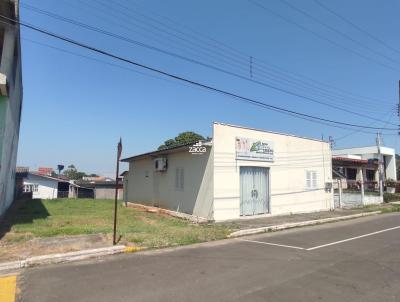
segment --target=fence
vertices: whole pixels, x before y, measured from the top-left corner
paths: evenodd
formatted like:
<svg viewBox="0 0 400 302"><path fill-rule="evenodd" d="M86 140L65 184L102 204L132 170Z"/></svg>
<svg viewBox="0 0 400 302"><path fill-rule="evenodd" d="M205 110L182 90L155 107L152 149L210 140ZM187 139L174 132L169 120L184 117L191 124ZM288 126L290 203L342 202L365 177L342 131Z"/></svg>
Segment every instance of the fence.
<svg viewBox="0 0 400 302"><path fill-rule="evenodd" d="M347 180L336 179L334 182L334 200L335 208L349 208L360 207L368 205L379 204L383 202L383 200L380 196L378 191L378 184L374 182L346 181Z"/></svg>

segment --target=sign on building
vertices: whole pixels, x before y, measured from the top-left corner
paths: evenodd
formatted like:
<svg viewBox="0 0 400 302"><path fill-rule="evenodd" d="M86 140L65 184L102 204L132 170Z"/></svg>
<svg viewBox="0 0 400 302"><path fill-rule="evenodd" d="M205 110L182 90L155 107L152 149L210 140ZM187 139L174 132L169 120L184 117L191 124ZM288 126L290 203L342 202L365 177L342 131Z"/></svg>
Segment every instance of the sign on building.
<svg viewBox="0 0 400 302"><path fill-rule="evenodd" d="M236 137L235 141L236 159L241 160L252 160L272 162L274 161L274 150L272 141L268 141L253 139L248 138Z"/></svg>

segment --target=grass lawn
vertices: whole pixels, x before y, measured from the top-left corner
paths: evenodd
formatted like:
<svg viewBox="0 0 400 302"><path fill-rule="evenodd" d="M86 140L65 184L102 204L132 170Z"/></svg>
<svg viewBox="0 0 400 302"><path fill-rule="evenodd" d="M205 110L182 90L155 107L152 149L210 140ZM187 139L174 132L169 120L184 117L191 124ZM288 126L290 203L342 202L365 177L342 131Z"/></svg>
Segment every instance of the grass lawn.
<svg viewBox="0 0 400 302"><path fill-rule="evenodd" d="M59 236L90 234L111 234L113 229L113 212L114 202L110 200L76 199L56 199L52 200L30 200L21 205L9 220L10 228L3 238L3 242L13 243L25 241L33 238ZM130 243L151 248L181 245L214 240L226 238L230 230L225 226L214 224L194 224L187 221L161 214L150 213L134 208L125 208L120 202L118 208L118 221L117 234L121 236L121 243Z"/></svg>

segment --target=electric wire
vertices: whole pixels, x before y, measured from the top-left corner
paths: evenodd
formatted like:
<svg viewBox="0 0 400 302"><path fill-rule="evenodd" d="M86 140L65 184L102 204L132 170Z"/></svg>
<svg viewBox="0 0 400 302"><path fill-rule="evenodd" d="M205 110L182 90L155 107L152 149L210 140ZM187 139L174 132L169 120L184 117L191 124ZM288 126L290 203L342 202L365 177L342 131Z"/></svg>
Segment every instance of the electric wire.
<svg viewBox="0 0 400 302"><path fill-rule="evenodd" d="M321 122L319 121L330 123L337 125L369 129L390 130L397 131L397 128L375 127L344 122L327 119L312 115L291 110L281 107L272 105L247 97L243 96L205 84L179 76L156 68L148 66L138 62L117 55L83 43L77 41L70 38L53 33L30 24L13 19L0 14L0 18L15 23L32 30L68 43L109 57L144 69L181 81L212 91L231 97L233 99L238 100L284 114L288 114L300 118L306 118ZM5 20L0 22L8 24Z"/></svg>
<svg viewBox="0 0 400 302"><path fill-rule="evenodd" d="M299 93L288 90L284 88L275 86L264 82L246 77L234 72L212 65L175 53L135 40L90 25L54 14L50 13L49 15L63 21L109 36L146 48L171 56L211 69L239 78L243 80L249 81L274 90L297 97L315 103L335 109L341 111L368 119L383 122L383 121L365 114L347 109L330 103L323 102L314 98L303 95ZM395 126L397 124L390 123Z"/></svg>
<svg viewBox="0 0 400 302"><path fill-rule="evenodd" d="M366 49L374 53L379 56L383 57L388 60L397 63L399 63L399 61L394 59L379 52L357 40L345 33L326 23L315 17L311 14L299 8L286 0L281 0L282 4L283 3L294 10L302 14L317 23L325 27L341 36Z"/></svg>
<svg viewBox="0 0 400 302"><path fill-rule="evenodd" d="M297 27L306 32L310 33L316 37L329 43L337 47L347 51L376 64L381 66L385 68L396 72L400 72L400 69L394 67L381 62L371 57L365 55L353 49L343 45L331 39L326 37L319 33L304 26L299 23L294 21L287 18L281 14L275 12L264 5L254 0L246 0L249 2L265 11L274 16L284 21Z"/></svg>
<svg viewBox="0 0 400 302"><path fill-rule="evenodd" d="M326 5L322 3L318 0L314 0L314 2L324 9L332 14L346 23L359 31L359 32L363 33L372 39L389 49L400 54L400 50L397 49L393 47L381 39L372 34L366 30L362 28L342 15L330 8Z"/></svg>

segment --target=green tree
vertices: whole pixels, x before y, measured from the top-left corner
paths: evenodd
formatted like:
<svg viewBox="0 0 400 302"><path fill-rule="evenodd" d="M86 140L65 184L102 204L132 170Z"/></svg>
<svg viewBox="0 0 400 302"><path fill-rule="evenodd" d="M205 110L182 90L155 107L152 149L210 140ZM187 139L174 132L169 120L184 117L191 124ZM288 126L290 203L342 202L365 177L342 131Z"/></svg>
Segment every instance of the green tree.
<svg viewBox="0 0 400 302"><path fill-rule="evenodd" d="M169 139L164 142L164 144L160 145L157 150L163 150L187 144L196 142L200 140L204 140L203 136L194 132L188 131L181 133L173 139Z"/></svg>
<svg viewBox="0 0 400 302"><path fill-rule="evenodd" d="M83 178L85 176L87 176L86 173L82 172L79 172L73 164L72 164L68 166L66 170L64 170L63 175L64 175L70 180L79 180Z"/></svg>
<svg viewBox="0 0 400 302"><path fill-rule="evenodd" d="M400 155L398 154L396 154L395 157L396 161L397 179L399 179L400 177Z"/></svg>

